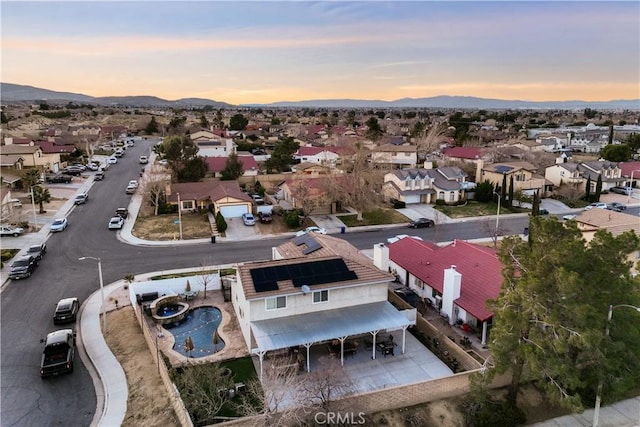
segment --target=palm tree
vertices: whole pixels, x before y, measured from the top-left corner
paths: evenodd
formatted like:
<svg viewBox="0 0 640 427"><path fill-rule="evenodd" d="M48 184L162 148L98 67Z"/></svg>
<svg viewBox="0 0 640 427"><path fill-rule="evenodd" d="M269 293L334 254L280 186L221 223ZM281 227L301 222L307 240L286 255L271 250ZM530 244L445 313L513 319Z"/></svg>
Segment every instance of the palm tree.
<svg viewBox="0 0 640 427"><path fill-rule="evenodd" d="M32 188L34 203L37 203L39 206L39 214L43 214L47 212L44 210L44 203L49 203L51 200L51 195L49 190L39 185L32 186Z"/></svg>

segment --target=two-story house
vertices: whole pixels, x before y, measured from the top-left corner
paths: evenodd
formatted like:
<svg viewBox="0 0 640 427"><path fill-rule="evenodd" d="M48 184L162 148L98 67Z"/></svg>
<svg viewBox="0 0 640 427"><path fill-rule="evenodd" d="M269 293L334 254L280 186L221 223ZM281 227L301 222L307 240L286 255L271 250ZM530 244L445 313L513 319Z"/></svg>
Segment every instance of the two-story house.
<svg viewBox="0 0 640 427"><path fill-rule="evenodd" d="M306 370L310 371L310 346L338 341L343 361L345 341L364 335L373 340L372 359L376 357L375 342L379 333L402 330L402 353L404 349L406 328L416 323L416 310L398 310L388 302L388 288L393 276L386 272L382 272L356 250L347 250L343 256L336 255L336 247L351 246L340 239L312 234L305 234L289 241L272 251L274 260L239 265L237 271L237 281L231 285L231 300L246 344L252 354L259 355L261 373L263 360L267 352L297 348L306 348Z"/></svg>
<svg viewBox="0 0 640 427"><path fill-rule="evenodd" d="M53 161L51 157L45 155L41 147L33 143L28 144L11 144L2 146L0 153L3 159L8 156L14 158L18 156L22 158L22 166L26 168L34 168L46 169L49 163L49 167L52 161ZM57 158L57 163L59 163L59 155Z"/></svg>
<svg viewBox="0 0 640 427"><path fill-rule="evenodd" d="M371 154L371 161L377 164L389 165L390 167L399 169L406 168L415 168L418 162L417 149L416 145L405 144L399 145L389 143L373 148Z"/></svg>
<svg viewBox="0 0 640 427"><path fill-rule="evenodd" d="M236 145L231 138L225 138L218 135L212 131L206 129L202 129L192 133L190 135L191 140L198 146L198 155L204 157L226 157L231 153L235 152L236 149Z"/></svg>
<svg viewBox="0 0 640 427"><path fill-rule="evenodd" d="M401 200L408 204L413 203L433 203L437 200L443 200L447 203L455 203L464 197L467 174L457 167L442 167L444 168L430 169L424 168L395 170L384 175L383 193L386 197ZM431 165L428 161L425 165Z"/></svg>
<svg viewBox="0 0 640 427"><path fill-rule="evenodd" d="M464 324L481 332L480 338L483 345L487 342L489 327L492 321L493 313L487 309L486 304L488 300L497 298L502 284L501 264L494 249L459 240L442 247L434 243L406 237L387 245L379 244L374 246L374 264L383 271L390 271L396 275L398 281L417 293L421 299L438 309L442 315L446 315L450 324Z"/></svg>
<svg viewBox="0 0 640 427"><path fill-rule="evenodd" d="M622 170L616 162L602 161L583 162L579 163L567 162L565 158L559 157L554 165L550 166L545 169L545 178L556 186L560 186L564 184L571 184L586 191L586 186L587 182L591 183L590 192L595 194L598 177L602 179L602 190L606 191L615 186L623 186L628 182L622 174Z"/></svg>
<svg viewBox="0 0 640 427"><path fill-rule="evenodd" d="M492 183L496 189L503 185L505 175L508 186L513 176L514 191L521 191L527 194L531 195L537 192L541 196L546 194L550 189L544 177L536 173L538 169L533 165L524 161L519 161L515 162L506 162L484 165L484 161L479 163L476 173L476 182L479 183L486 180Z"/></svg>

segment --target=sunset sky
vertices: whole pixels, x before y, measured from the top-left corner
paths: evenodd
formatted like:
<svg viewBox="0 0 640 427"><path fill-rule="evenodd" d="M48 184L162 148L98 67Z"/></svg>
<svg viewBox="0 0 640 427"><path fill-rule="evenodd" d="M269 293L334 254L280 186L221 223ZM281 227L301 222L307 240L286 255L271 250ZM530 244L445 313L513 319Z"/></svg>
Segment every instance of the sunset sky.
<svg viewBox="0 0 640 427"><path fill-rule="evenodd" d="M151 95L171 100L190 97L206 98L236 104L345 98L389 100L449 95L538 101L575 100L597 101L640 98L640 1L600 2L583 1L559 2L366 1L352 2L341 1L297 2L148 1L130 2L58 1L32 2L1 1L1 82L29 85L57 91L74 92L94 96Z"/></svg>

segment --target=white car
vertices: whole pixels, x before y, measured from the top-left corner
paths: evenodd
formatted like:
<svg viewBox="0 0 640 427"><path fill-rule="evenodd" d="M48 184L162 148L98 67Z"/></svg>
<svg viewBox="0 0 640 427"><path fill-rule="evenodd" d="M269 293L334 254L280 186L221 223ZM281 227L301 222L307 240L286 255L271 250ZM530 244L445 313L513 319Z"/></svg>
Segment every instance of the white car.
<svg viewBox="0 0 640 427"><path fill-rule="evenodd" d="M66 218L58 218L60 219L55 219L53 223L50 226L50 231L53 232L61 232L65 230L68 225L68 222Z"/></svg>
<svg viewBox="0 0 640 427"><path fill-rule="evenodd" d="M585 211L593 209L593 208L606 209L608 208L608 205L606 203L600 202L595 202L597 203L592 203L584 208Z"/></svg>
<svg viewBox="0 0 640 427"><path fill-rule="evenodd" d="M567 221L572 220L576 218L576 215L574 214L568 214L563 216L562 215L562 220L565 221Z"/></svg>
<svg viewBox="0 0 640 427"><path fill-rule="evenodd" d="M312 227L307 227L306 229L298 231L295 236L298 237L307 233L327 234L326 229L315 226L310 226Z"/></svg>
<svg viewBox="0 0 640 427"><path fill-rule="evenodd" d="M107 164L117 164L118 162L118 158L116 157L109 157L107 160Z"/></svg>
<svg viewBox="0 0 640 427"><path fill-rule="evenodd" d="M122 228L124 223L124 219L123 218L119 216L115 216L110 219L108 226L109 229L120 229Z"/></svg>
<svg viewBox="0 0 640 427"><path fill-rule="evenodd" d="M146 156L140 156L139 159L139 163L142 164L147 164L148 162L148 157Z"/></svg>
<svg viewBox="0 0 640 427"><path fill-rule="evenodd" d="M137 188L138 186L139 185L137 180L130 180L128 184L128 186L131 186Z"/></svg>

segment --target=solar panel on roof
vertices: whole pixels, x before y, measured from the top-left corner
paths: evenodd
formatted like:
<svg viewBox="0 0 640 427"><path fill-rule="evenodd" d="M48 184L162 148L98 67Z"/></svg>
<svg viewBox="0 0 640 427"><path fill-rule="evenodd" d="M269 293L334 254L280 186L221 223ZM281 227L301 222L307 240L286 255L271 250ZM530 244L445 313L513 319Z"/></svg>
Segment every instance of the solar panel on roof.
<svg viewBox="0 0 640 427"><path fill-rule="evenodd" d="M496 171L503 174L510 172L513 168L509 166L503 165L499 165L495 167L495 169Z"/></svg>
<svg viewBox="0 0 640 427"><path fill-rule="evenodd" d="M312 238L306 241L307 246L308 247L303 250L303 254L306 255L311 253L317 250L323 248L321 247L323 246L314 239Z"/></svg>
<svg viewBox="0 0 640 427"><path fill-rule="evenodd" d="M358 279L357 274L348 268L343 259L332 259L328 260L304 262L293 264L258 268L250 270L256 292L265 292L279 289L277 283L278 281L291 280L295 287L300 287L304 285L312 286L318 284L334 283L344 281Z"/></svg>

